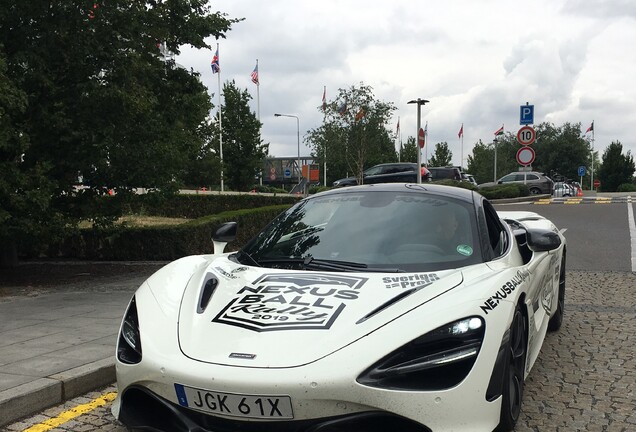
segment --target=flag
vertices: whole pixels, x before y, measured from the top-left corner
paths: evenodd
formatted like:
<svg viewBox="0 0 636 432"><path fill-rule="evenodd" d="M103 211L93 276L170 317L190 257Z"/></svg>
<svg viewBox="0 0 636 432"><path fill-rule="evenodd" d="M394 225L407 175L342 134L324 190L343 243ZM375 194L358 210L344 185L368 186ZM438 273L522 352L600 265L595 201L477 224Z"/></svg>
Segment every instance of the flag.
<svg viewBox="0 0 636 432"><path fill-rule="evenodd" d="M357 113L355 117L355 121L359 121L360 120L364 117L365 113L365 112L364 108L360 108L359 112Z"/></svg>
<svg viewBox="0 0 636 432"><path fill-rule="evenodd" d="M220 71L219 57L218 52L218 47L213 58L211 62L211 68L213 73L219 73Z"/></svg>
<svg viewBox="0 0 636 432"><path fill-rule="evenodd" d="M324 86L322 100L322 105L323 113L326 109L326 86Z"/></svg>
<svg viewBox="0 0 636 432"><path fill-rule="evenodd" d="M251 74L251 78L252 82L258 85L259 83L258 66L258 62Z"/></svg>
<svg viewBox="0 0 636 432"><path fill-rule="evenodd" d="M495 136L503 135L504 133L504 128L503 126L496 131L494 133Z"/></svg>
<svg viewBox="0 0 636 432"><path fill-rule="evenodd" d="M399 135L400 129L400 121L398 117L398 120L396 130L396 135Z"/></svg>
<svg viewBox="0 0 636 432"><path fill-rule="evenodd" d="M594 122L592 122L590 126L587 129L585 133L587 134L588 133L591 131L594 131Z"/></svg>
<svg viewBox="0 0 636 432"><path fill-rule="evenodd" d="M463 135L463 123L458 133L458 138L461 138Z"/></svg>

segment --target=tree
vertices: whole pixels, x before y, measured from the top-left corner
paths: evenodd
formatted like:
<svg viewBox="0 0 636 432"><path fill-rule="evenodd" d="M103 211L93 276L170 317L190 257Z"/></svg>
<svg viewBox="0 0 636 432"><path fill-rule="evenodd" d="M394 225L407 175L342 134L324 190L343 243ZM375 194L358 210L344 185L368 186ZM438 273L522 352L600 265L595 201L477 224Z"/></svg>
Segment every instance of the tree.
<svg viewBox="0 0 636 432"><path fill-rule="evenodd" d="M557 127L550 123L544 122L535 127L537 134L537 140L532 146L536 154L536 158L533 164L533 168L538 171L546 172L550 176L560 175L570 179L578 177L578 166L591 166L591 149L588 141L581 137L580 128L580 123L574 124L566 123L559 127Z"/></svg>
<svg viewBox="0 0 636 432"><path fill-rule="evenodd" d="M416 144L415 137L409 136L406 143L403 147L401 161L404 162L408 162L417 163L417 152L421 150Z"/></svg>
<svg viewBox="0 0 636 432"><path fill-rule="evenodd" d="M397 161L397 154L391 133L385 126L391 117L391 113L395 108L393 104L376 100L372 92L372 88L361 83L359 87L353 86L348 89L339 89L338 95L335 100L325 104L324 111L324 123L318 128L309 130L306 136L306 141L312 149L313 156L320 160L327 154L328 176L330 181L347 176L352 173L360 179L365 168L381 163Z"/></svg>
<svg viewBox="0 0 636 432"><path fill-rule="evenodd" d="M440 142L435 145L435 149L433 155L429 158L428 162L428 166L437 167L442 167L450 165L452 158L452 153L449 148L447 142Z"/></svg>
<svg viewBox="0 0 636 432"><path fill-rule="evenodd" d="M601 191L615 192L621 184L632 182L633 175L636 170L634 160L629 150L624 156L622 153L623 147L619 141L614 141L606 148L602 157L602 163L598 171L598 177L601 182Z"/></svg>
<svg viewBox="0 0 636 432"><path fill-rule="evenodd" d="M8 96L6 102L11 112L3 121L10 122L11 139L5 140L4 155L13 156L10 165L0 178L0 187L10 197L2 200L3 212L10 214L0 233L0 249L20 238L47 241L64 227L71 227L81 218L107 223L117 215L117 206L104 206L100 199L109 189L118 191L113 201L122 200L136 187L154 188L164 191L174 191L182 181L188 164L208 140L209 129L205 123L212 104L197 74L178 67L158 50L160 43L176 55L184 43L199 48L210 47L204 42L207 36L223 37L236 21L220 13L211 13L206 0L171 0L161 1L113 0L91 3L81 0L54 0L46 2L4 2L0 9L0 56L6 65L4 79L19 97ZM76 187L80 176L88 188L77 192ZM48 229L35 229L44 219ZM38 205L31 207L24 203L36 200Z"/></svg>
<svg viewBox="0 0 636 432"><path fill-rule="evenodd" d="M268 144L264 144L260 136L261 124L254 112L250 111L249 104L251 97L247 89L242 91L237 88L234 81L224 84L223 89L225 104L222 108L222 112L224 171L229 187L235 190L245 191L255 183L255 176L262 168L262 161L267 156Z"/></svg>
<svg viewBox="0 0 636 432"><path fill-rule="evenodd" d="M591 150L589 142L581 137L580 124L574 124L566 123L559 127L546 122L535 126L537 137L536 141L531 146L535 152L535 159L531 166L533 170L547 173L552 176L558 174L568 178L573 178L577 176L578 166L591 166ZM481 141L475 145L472 155L468 155L468 171L475 175L477 182L481 183L493 181L493 177L498 178L510 172L516 171L520 168L516 160L516 154L520 147L516 139L516 134L507 133L489 144L485 144ZM494 173L495 141L497 152L497 174Z"/></svg>

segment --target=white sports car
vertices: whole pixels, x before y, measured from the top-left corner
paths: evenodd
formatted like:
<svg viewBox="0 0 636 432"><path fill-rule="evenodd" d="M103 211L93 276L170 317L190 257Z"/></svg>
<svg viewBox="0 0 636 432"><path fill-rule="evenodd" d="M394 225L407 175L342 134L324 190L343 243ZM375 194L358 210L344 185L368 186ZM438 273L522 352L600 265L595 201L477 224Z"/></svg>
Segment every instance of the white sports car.
<svg viewBox="0 0 636 432"><path fill-rule="evenodd" d="M549 220L530 212L498 212L478 193L464 189L430 184L379 184L336 189L308 197L284 212L238 252L224 252L225 244L236 237L236 223L224 224L214 235L214 254L181 258L156 272L135 292L123 320L117 348L117 397L111 411L128 429L157 431L268 432L474 431L512 430L520 413L525 378L536 360L547 331L560 328L564 311L566 239Z"/></svg>

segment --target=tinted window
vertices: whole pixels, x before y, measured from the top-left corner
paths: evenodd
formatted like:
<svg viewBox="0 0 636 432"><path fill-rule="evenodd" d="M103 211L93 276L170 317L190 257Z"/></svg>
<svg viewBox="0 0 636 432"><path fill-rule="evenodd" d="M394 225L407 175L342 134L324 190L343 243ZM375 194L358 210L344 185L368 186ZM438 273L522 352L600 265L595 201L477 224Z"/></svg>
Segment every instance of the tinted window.
<svg viewBox="0 0 636 432"><path fill-rule="evenodd" d="M540 178L537 175L533 174L527 174L526 179L527 180L537 180Z"/></svg>
<svg viewBox="0 0 636 432"><path fill-rule="evenodd" d="M509 182L516 181L517 179L517 175L513 174L509 174L501 178L500 182Z"/></svg>
<svg viewBox="0 0 636 432"><path fill-rule="evenodd" d="M290 260L295 259L296 267L309 257L316 259L346 261L365 264L371 267L398 269L405 271L428 271L459 267L481 262L481 252L472 204L444 197L415 193L405 193L364 191L357 193L346 193L308 199L296 205L279 217L244 249L256 260L268 267L267 261L277 261L276 268L290 268Z"/></svg>

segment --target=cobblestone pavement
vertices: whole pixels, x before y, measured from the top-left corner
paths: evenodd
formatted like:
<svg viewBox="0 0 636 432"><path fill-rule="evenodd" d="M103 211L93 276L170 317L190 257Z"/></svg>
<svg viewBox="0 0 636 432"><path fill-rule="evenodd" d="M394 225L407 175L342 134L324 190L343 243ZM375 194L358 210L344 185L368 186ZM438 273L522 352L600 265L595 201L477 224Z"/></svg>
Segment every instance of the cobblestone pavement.
<svg viewBox="0 0 636 432"><path fill-rule="evenodd" d="M562 432L566 431L613 432L635 432L636 426L636 274L616 272L587 272L575 271L567 273L566 314L563 326L559 332L548 334L540 355L526 383L522 413L514 432ZM83 432L101 431L124 432L124 428L111 417L110 403L50 430L54 431ZM5 431L22 431L32 425L56 416L76 405L85 403L105 393L116 391L112 386L50 409L36 416L8 426Z"/></svg>

